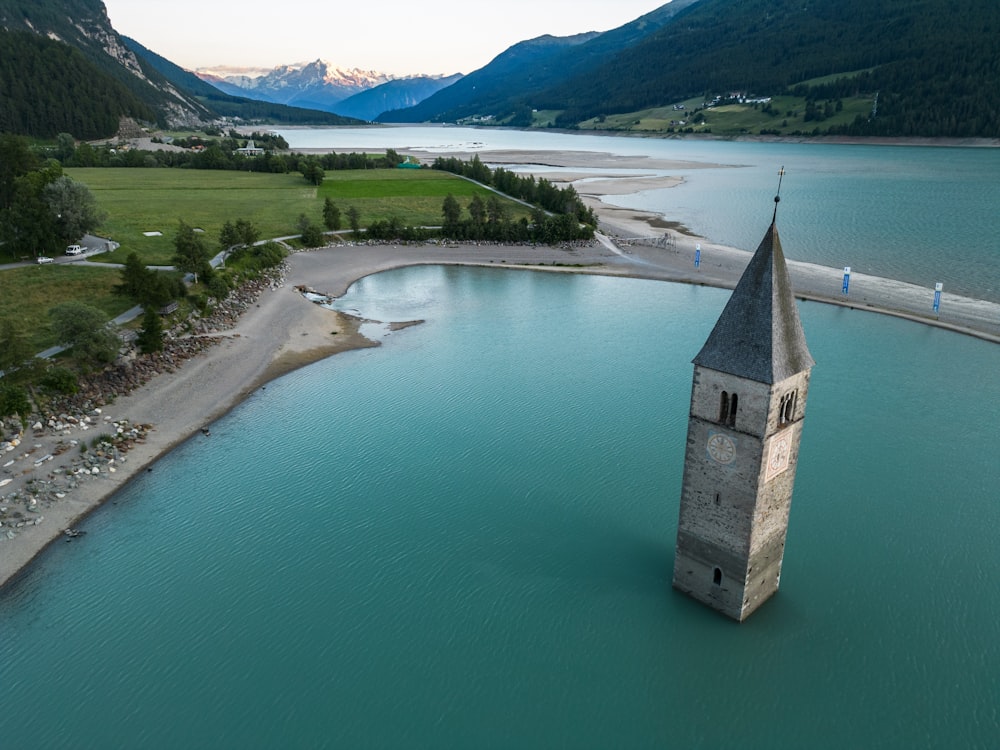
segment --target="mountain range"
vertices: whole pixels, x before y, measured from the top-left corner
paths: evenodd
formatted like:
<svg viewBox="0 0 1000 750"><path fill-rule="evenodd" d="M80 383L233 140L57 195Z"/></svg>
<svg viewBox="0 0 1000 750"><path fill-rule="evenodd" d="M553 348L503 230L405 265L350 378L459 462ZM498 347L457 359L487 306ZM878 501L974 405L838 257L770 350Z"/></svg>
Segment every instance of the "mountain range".
<svg viewBox="0 0 1000 750"><path fill-rule="evenodd" d="M66 131L80 138L109 137L123 117L161 125L193 125L217 122L272 122L329 125L376 119L383 122L487 122L492 125L661 132L997 138L1000 123L1000 2L988 0L675 0L617 29L564 37L544 36L514 44L482 68L465 76L394 78L376 72L339 69L321 60L243 75L238 71L187 71L114 31L101 0L0 0L0 130L46 137Z"/></svg>
<svg viewBox="0 0 1000 750"><path fill-rule="evenodd" d="M383 112L413 106L434 93L455 83L462 75L444 76L417 75L399 78L381 72L338 68L328 62L318 59L312 62L280 66L271 70L230 68L200 69L194 71L198 77L226 93L287 105L330 112L363 120L373 120Z"/></svg>

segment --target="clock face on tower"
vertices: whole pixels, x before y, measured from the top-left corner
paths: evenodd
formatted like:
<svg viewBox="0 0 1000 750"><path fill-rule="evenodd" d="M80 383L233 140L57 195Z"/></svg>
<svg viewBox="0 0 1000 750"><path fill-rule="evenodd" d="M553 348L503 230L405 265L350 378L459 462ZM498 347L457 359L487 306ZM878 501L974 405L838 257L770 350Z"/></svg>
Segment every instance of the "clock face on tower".
<svg viewBox="0 0 1000 750"><path fill-rule="evenodd" d="M732 463L735 459L736 455L736 447L732 438L722 433L715 432L709 434L706 448L710 458L716 462L725 465Z"/></svg>
<svg viewBox="0 0 1000 750"><path fill-rule="evenodd" d="M774 436L770 441L769 446L767 466L765 474L765 481L769 481L786 470L789 466L791 443L790 435L786 433L781 433Z"/></svg>

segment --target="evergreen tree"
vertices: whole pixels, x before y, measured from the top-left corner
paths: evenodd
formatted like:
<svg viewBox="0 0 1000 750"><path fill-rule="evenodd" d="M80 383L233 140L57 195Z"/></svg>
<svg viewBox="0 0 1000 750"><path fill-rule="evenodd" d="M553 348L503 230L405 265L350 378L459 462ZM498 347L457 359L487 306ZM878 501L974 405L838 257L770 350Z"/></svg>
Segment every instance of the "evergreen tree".
<svg viewBox="0 0 1000 750"><path fill-rule="evenodd" d="M354 236L358 235L360 231L360 211L354 206L350 206L347 212L348 222Z"/></svg>
<svg viewBox="0 0 1000 750"><path fill-rule="evenodd" d="M163 347L163 326L161 317L157 311L152 309L146 309L143 318L142 326L136 340L139 350L144 354L149 354L155 352L162 351Z"/></svg>
<svg viewBox="0 0 1000 750"><path fill-rule="evenodd" d="M333 231L341 229L341 213L339 208L335 205L330 197L325 197L323 211L324 224L328 230Z"/></svg>
<svg viewBox="0 0 1000 750"><path fill-rule="evenodd" d="M442 229L445 236L450 237L455 237L459 226L461 214L461 208L458 202L453 195L449 193L444 200L442 205L443 223Z"/></svg>

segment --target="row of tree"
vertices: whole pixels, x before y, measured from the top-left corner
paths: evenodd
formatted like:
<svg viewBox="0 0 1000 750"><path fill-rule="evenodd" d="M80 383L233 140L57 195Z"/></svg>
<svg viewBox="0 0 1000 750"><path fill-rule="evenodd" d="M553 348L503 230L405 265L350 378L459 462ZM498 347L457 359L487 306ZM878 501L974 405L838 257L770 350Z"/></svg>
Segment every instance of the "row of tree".
<svg viewBox="0 0 1000 750"><path fill-rule="evenodd" d="M173 142L186 150L167 150L121 149L109 144L97 146L84 142L77 144L69 133L59 133L56 137L56 144L49 154L68 167L143 168L168 167L213 170L227 170L282 174L300 172L310 181L320 185L323 171L393 168L405 160L390 148L384 155L371 155L357 152L310 155L282 151L288 146L282 137L256 133L249 138L259 147L265 149L262 155L245 155L237 150L246 145L247 140L233 133L223 137L204 139L192 137Z"/></svg>
<svg viewBox="0 0 1000 750"><path fill-rule="evenodd" d="M530 221L524 217L513 220L507 206L497 195L490 196L485 202L479 195L474 196L466 207L467 215L463 213L462 208L453 195L447 195L442 206L443 222L441 232L445 238L457 240L508 242L529 242L543 244L593 239L593 226L581 223L573 212L549 214L537 207L533 209Z"/></svg>
<svg viewBox="0 0 1000 750"><path fill-rule="evenodd" d="M551 213L572 215L579 223L597 227L597 218L593 211L585 205L571 184L560 189L544 178L537 179L532 175L519 175L501 167L492 170L479 159L478 155L474 155L473 160L465 161L452 157L439 157L433 162L432 168L457 174L493 188L511 197L531 204Z"/></svg>

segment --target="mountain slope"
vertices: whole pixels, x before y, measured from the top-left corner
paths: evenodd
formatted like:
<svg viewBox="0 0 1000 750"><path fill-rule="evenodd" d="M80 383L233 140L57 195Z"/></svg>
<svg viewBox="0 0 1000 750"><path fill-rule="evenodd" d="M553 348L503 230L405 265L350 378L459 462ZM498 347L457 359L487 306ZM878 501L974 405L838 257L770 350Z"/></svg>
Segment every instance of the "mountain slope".
<svg viewBox="0 0 1000 750"><path fill-rule="evenodd" d="M129 92L129 97L140 101L148 109L144 120L154 111L156 120L180 124L198 122L209 116L207 110L175 87L154 70L141 62L127 47L111 26L102 0L0 0L0 28L8 32L27 32L77 49L95 68L88 73L90 78L107 76ZM22 81L22 89L30 96L33 88L43 92L50 81L40 78ZM132 103L123 102L120 108L125 115L137 114ZM71 95L66 98L63 107L81 106L79 98ZM114 109L114 102L106 102L101 105Z"/></svg>
<svg viewBox="0 0 1000 750"><path fill-rule="evenodd" d="M62 132L70 133L79 138L94 139L113 134L123 117L149 121L157 119L156 113L121 83L103 72L74 47L30 33L0 31L0 132L51 138ZM35 80L44 80L44 86L35 85Z"/></svg>
<svg viewBox="0 0 1000 750"><path fill-rule="evenodd" d="M601 66L622 50L636 43L667 23L677 14L699 0L676 0L618 28L603 33L593 32L567 37L544 36L518 43L499 55L485 67L468 75L456 84L429 98L416 107L383 115L378 120L386 122L449 121L477 115L492 115L499 118L524 108L548 106L539 100L538 94L573 75L582 75Z"/></svg>
<svg viewBox="0 0 1000 750"><path fill-rule="evenodd" d="M700 0L667 25L585 77L572 77L545 92L544 99L562 104L561 125L569 126L600 114L632 112L698 96L740 91L767 96L779 94L801 82L832 75L832 80L798 90L800 95L820 99L879 92L877 117L861 118L842 132L861 135L997 136L1000 117L1000 48L996 43L1000 29L1000 5L994 0L829 0L820 3L797 0Z"/></svg>
<svg viewBox="0 0 1000 750"><path fill-rule="evenodd" d="M443 77L421 76L392 80L349 97L333 106L335 111L343 115L367 121L375 120L379 115L387 111L407 108L418 104L439 91L452 85L462 78L459 73L451 76Z"/></svg>
<svg viewBox="0 0 1000 750"><path fill-rule="evenodd" d="M141 59L147 62L167 79L218 115L247 120L265 120L269 122L308 125L359 125L358 120L323 111L293 107L227 94L194 73L183 69L127 37L123 37L125 44Z"/></svg>

